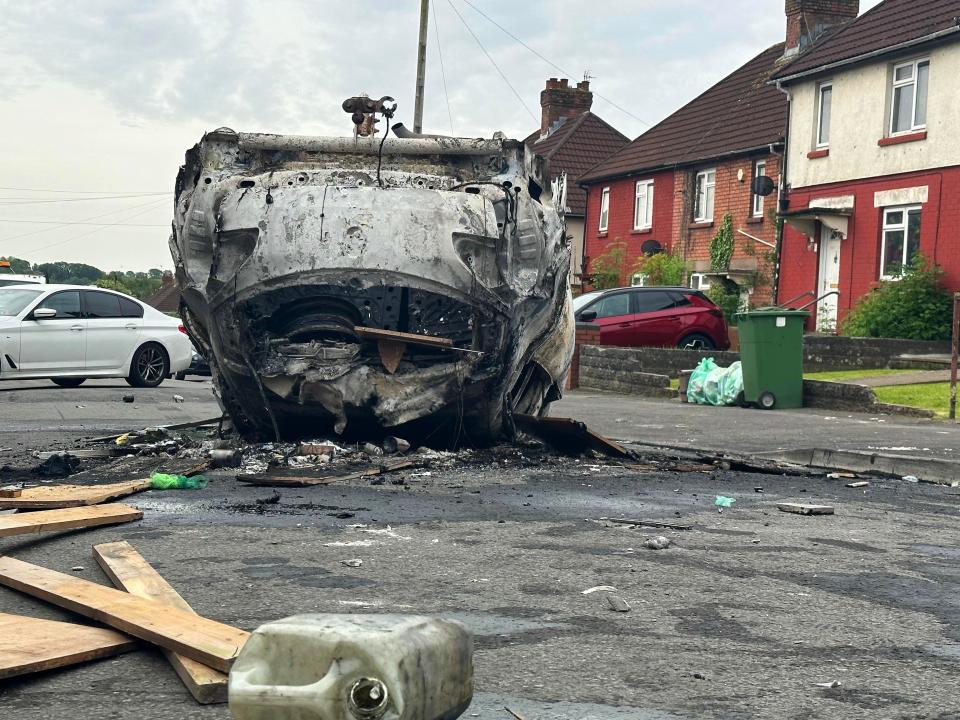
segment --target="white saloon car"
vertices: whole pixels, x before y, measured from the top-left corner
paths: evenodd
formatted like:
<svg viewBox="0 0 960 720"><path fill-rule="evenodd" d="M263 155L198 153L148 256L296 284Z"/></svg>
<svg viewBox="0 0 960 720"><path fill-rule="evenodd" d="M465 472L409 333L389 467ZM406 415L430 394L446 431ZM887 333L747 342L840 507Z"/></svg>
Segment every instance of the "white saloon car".
<svg viewBox="0 0 960 720"><path fill-rule="evenodd" d="M78 387L86 378L124 377L130 385L138 387L155 387L170 375L187 369L191 361L191 343L179 319L170 317L124 294L94 287L67 285L14 285L0 288L0 380L48 378L62 387Z"/></svg>

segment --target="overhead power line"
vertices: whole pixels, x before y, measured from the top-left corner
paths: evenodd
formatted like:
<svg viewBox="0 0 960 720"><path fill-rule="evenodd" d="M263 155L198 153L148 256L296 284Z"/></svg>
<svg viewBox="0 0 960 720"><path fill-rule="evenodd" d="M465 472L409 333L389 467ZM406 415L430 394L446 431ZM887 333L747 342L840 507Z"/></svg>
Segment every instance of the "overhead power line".
<svg viewBox="0 0 960 720"><path fill-rule="evenodd" d="M87 232L72 236L69 238L36 248L33 248L29 251L32 253L58 246L81 239L102 231L103 227L98 227ZM152 203L153 207L149 207L141 211L128 216L125 219L129 220L140 216L160 207L167 200L163 200ZM163 227L170 227L168 225Z"/></svg>
<svg viewBox="0 0 960 720"><path fill-rule="evenodd" d="M93 194L97 195L104 194L170 194L170 191L129 191L81 190L47 189L10 187L0 187L0 190L7 191L30 192L55 193L61 193L78 195L85 194Z"/></svg>
<svg viewBox="0 0 960 720"><path fill-rule="evenodd" d="M86 217L80 219L81 223L123 213L149 206L154 206L158 207L170 201L166 198L158 200L150 200L144 203L131 207L118 208L110 211ZM0 238L0 242L5 242L54 231L60 228L68 226L71 221L64 221L51 227L47 227L11 236Z"/></svg>
<svg viewBox="0 0 960 720"><path fill-rule="evenodd" d="M485 13L469 0L461 0L468 6L515 41L546 63L567 77L575 77L575 75L562 68L516 36ZM608 98L600 94L595 92L598 97L616 109L649 128L652 124L640 118Z"/></svg>
<svg viewBox="0 0 960 720"><path fill-rule="evenodd" d="M449 93L448 93L441 47L439 29L437 14L437 2L432 7L432 14L439 60L443 85L451 131L451 135L456 135L455 131L450 103Z"/></svg>
<svg viewBox="0 0 960 720"><path fill-rule="evenodd" d="M114 195L107 195L87 197L73 198L44 199L40 200L11 197L0 197L0 205L4 206L15 205L42 204L73 202L84 202L108 200L121 199L133 199L145 197L156 197L159 195L170 195L173 193L144 193L142 194Z"/></svg>
<svg viewBox="0 0 960 720"><path fill-rule="evenodd" d="M0 218L0 222L18 223L25 224L52 224L64 226L84 225L91 226L98 226L102 227L109 226L149 227L167 227L167 225L161 224L134 224L119 222L107 223L103 223L76 221L42 220L28 219L28 220L8 218Z"/></svg>
<svg viewBox="0 0 960 720"><path fill-rule="evenodd" d="M535 123L540 121L538 119L526 104L522 97L517 91L491 55L486 49L481 41L454 5L452 0L446 0L451 8L458 17L471 36L472 36L488 59L517 98L521 105L531 117Z"/></svg>

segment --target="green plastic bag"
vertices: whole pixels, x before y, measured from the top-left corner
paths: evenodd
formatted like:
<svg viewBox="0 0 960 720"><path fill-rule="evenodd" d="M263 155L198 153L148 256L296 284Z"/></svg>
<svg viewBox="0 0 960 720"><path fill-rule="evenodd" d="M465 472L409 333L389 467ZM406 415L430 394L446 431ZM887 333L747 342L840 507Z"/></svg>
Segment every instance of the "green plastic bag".
<svg viewBox="0 0 960 720"><path fill-rule="evenodd" d="M743 387L743 380L741 364L738 360L726 368L717 366L712 358L704 358L693 372L689 380L687 393L688 401L692 403L715 405L734 405Z"/></svg>
<svg viewBox="0 0 960 720"><path fill-rule="evenodd" d="M151 488L159 490L178 489L200 489L207 486L207 479L202 475L198 475L191 477L180 475L160 473L154 473L151 477Z"/></svg>

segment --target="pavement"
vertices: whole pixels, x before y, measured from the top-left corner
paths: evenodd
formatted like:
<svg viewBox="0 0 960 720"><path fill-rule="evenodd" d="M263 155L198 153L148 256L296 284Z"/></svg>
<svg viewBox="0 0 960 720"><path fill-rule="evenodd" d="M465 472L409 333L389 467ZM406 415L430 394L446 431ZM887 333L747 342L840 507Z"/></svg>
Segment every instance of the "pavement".
<svg viewBox="0 0 960 720"><path fill-rule="evenodd" d="M639 397L587 391L571 391L551 407L551 415L573 417L585 422L595 431L614 439L626 442L747 454L808 448L821 448L930 457L960 461L960 424L894 415L867 414L817 409L782 410L762 410L733 407L718 407L647 399Z"/></svg>
<svg viewBox="0 0 960 720"><path fill-rule="evenodd" d="M557 456L531 445L459 453L424 469L322 487L273 490L240 485L229 471L214 473L205 490L140 493L128 500L145 511L143 521L120 526L0 540L0 553L109 585L90 554L91 544L129 540L202 615L250 630L267 621L304 612L394 612L435 614L463 622L475 635L476 698L463 717L510 720L506 707L530 720L677 720L745 718L960 718L960 530L957 489L874 478L866 488L846 488L843 481L724 471L682 472L643 470L606 460ZM721 443L762 448L825 426L817 436L894 444L946 427L938 453L956 438L956 427L855 417L826 421L823 414L691 407L613 396L573 392L556 410L585 419L602 432L626 439ZM159 653L145 649L115 658L8 681L0 692L4 714L23 720L56 718L228 719L227 706L197 706ZM213 414L208 385L172 382L138 395L137 408L122 407L123 386L52 391L37 383L0 393L0 448L16 448L0 458L72 443L78 436ZM77 482L134 478L164 462L156 457L131 460L85 461ZM0 611L67 620L71 615L19 593L0 587ZM807 517L778 512L777 501L831 503L836 515ZM600 521L604 517L659 519L693 526L685 531L643 529ZM615 613L597 586L610 586L632 609ZM673 541L665 550L644 550L644 540L661 534ZM720 514L714 504L716 494L737 499ZM341 560L362 558L362 567L345 567Z"/></svg>
<svg viewBox="0 0 960 720"><path fill-rule="evenodd" d="M949 382L951 377L950 370L935 370L931 371L921 371L857 378L849 378L841 381L871 387L878 387Z"/></svg>

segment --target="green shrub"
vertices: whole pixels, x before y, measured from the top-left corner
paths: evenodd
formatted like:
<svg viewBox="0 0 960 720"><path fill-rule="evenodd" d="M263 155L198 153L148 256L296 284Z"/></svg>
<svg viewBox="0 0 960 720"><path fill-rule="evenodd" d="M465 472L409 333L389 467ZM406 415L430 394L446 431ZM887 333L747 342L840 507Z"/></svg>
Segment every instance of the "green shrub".
<svg viewBox="0 0 960 720"><path fill-rule="evenodd" d="M711 269L715 272L724 272L728 270L734 251L734 239L732 219L731 213L726 213L723 218L720 226L715 235L711 240L710 247Z"/></svg>
<svg viewBox="0 0 960 720"><path fill-rule="evenodd" d="M612 288L620 286L626 259L626 243L619 239L617 239L610 243L605 251L592 260L590 274L592 287L599 290Z"/></svg>
<svg viewBox="0 0 960 720"><path fill-rule="evenodd" d="M723 312L724 318L728 325L735 325L734 315L740 311L740 290L736 283L727 279L716 278L711 280L711 284L706 294Z"/></svg>
<svg viewBox="0 0 960 720"><path fill-rule="evenodd" d="M921 340L949 340L951 336L952 304L951 294L940 284L943 272L938 266L931 265L922 255L917 255L912 263L897 280L884 281L879 288L864 296L842 323L841 330L843 335L872 337L899 338Z"/></svg>
<svg viewBox="0 0 960 720"><path fill-rule="evenodd" d="M683 259L677 255L665 252L661 252L648 256L643 257L636 263L635 272L645 275L644 285L674 286L683 285L687 268Z"/></svg>

